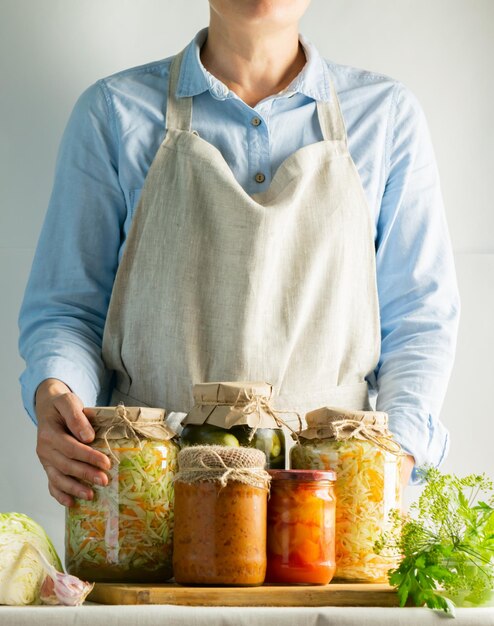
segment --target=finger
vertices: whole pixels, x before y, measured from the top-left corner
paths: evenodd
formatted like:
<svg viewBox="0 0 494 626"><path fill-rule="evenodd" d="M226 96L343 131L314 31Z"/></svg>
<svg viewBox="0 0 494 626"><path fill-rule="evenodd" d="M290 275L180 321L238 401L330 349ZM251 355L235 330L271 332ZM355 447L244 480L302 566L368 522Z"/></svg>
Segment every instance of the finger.
<svg viewBox="0 0 494 626"><path fill-rule="evenodd" d="M75 501L72 497L53 486L50 482L48 488L51 495L62 505L66 507L71 507L75 505Z"/></svg>
<svg viewBox="0 0 494 626"><path fill-rule="evenodd" d="M66 457L57 451L53 451L50 461L53 467L58 470L63 474L100 486L106 486L108 483L108 477L104 472L95 470L93 466L83 463L74 460Z"/></svg>
<svg viewBox="0 0 494 626"><path fill-rule="evenodd" d="M64 432L59 441L58 449L65 457L83 462L101 469L104 470L109 470L111 467L111 461L104 453L94 449L89 446L79 442L79 441L70 435Z"/></svg>
<svg viewBox="0 0 494 626"><path fill-rule="evenodd" d="M58 451L67 458L77 460L86 463L104 471L108 471L111 467L111 461L104 453L94 449L87 445L80 442L72 435L68 433L61 423L54 421L48 424L38 427L38 432L36 452L44 465L51 465L51 457L54 451Z"/></svg>
<svg viewBox="0 0 494 626"><path fill-rule="evenodd" d="M94 440L95 434L93 429L88 419L83 412L83 405L80 399L74 393L67 393L59 396L54 399L54 405L62 417L63 417L68 428L76 438L83 442L88 443Z"/></svg>
<svg viewBox="0 0 494 626"><path fill-rule="evenodd" d="M55 488L64 493L77 498L85 500L92 500L94 495L94 494L91 488L82 484L74 478L65 475L53 466L50 466L45 468L51 484Z"/></svg>

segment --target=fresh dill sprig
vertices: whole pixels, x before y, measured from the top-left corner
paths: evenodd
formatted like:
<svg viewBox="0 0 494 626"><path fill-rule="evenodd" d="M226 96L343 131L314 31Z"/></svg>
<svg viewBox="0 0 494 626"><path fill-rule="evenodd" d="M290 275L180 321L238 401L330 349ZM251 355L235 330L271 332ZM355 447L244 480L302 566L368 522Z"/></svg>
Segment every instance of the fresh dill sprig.
<svg viewBox="0 0 494 626"><path fill-rule="evenodd" d="M409 597L418 606L425 605L434 609L442 609L453 617L455 604L480 605L490 599L494 584L494 484L486 475L472 474L462 478L455 475L445 474L434 468L428 468L422 471L426 485L417 502L411 505L409 515L403 516L397 511L392 511L392 527L376 542L375 549L378 553L400 554L402 559L398 567L388 572L390 585L396 586L401 606L405 605Z"/></svg>

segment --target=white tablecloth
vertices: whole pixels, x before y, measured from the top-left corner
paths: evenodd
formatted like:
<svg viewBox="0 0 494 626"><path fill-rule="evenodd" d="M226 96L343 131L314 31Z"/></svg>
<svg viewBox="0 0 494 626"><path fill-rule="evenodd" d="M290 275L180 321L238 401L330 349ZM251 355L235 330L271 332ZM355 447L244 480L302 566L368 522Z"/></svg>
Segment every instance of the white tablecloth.
<svg viewBox="0 0 494 626"><path fill-rule="evenodd" d="M449 620L444 614L421 608L302 607L276 608L252 607L191 607L162 605L130 606L88 604L78 608L61 607L0 607L0 626L158 626L162 625L185 626L319 626L327 625L336 626L423 626L452 624L450 626L494 626L494 608L458 609L456 620Z"/></svg>

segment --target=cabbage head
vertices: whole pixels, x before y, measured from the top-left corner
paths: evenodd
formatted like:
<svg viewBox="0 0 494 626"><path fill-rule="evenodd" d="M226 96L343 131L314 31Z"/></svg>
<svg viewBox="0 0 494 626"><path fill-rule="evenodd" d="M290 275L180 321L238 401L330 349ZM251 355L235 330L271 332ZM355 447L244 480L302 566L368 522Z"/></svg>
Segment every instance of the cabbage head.
<svg viewBox="0 0 494 626"><path fill-rule="evenodd" d="M62 565L53 545L42 527L26 515L18 513L0 513L0 605L23 605L40 603L40 596L41 588L46 578L45 568L39 555L40 552L56 570L63 571Z"/></svg>

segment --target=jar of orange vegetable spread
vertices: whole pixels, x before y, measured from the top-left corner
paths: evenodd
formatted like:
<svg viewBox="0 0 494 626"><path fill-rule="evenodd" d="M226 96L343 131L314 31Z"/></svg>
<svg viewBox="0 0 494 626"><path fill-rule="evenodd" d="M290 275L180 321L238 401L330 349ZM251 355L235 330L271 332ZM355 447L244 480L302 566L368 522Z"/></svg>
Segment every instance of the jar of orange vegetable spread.
<svg viewBox="0 0 494 626"><path fill-rule="evenodd" d="M336 477L334 472L328 471L296 470L270 470L272 479L270 498L268 503L267 582L292 584L297 583L328 584L335 573L335 501L333 486Z"/></svg>
<svg viewBox="0 0 494 626"><path fill-rule="evenodd" d="M215 446L195 446L183 449L179 454L179 472L175 481L175 526L173 563L176 583L185 584L244 585L260 585L264 582L266 567L266 510L270 476L264 469L265 461L264 453L256 449Z"/></svg>
<svg viewBox="0 0 494 626"><path fill-rule="evenodd" d="M338 476L335 486L336 502L336 569L335 578L350 581L375 582L387 582L387 571L397 563L392 556L375 554L374 545L381 533L389 528L391 510L401 508L401 448L392 438L387 425L388 421L386 413L367 411L350 411L325 407L306 414L307 429L299 434L299 441L291 450L291 468L334 470Z"/></svg>
<svg viewBox="0 0 494 626"><path fill-rule="evenodd" d="M113 582L163 582L172 577L173 515L173 478L176 472L178 447L172 440L174 434L164 423L165 411L161 409L118 406L89 409L88 413L96 434L92 447L108 455L112 463L107 487L92 486L95 498L91 501L77 500L74 506L66 510L66 567L68 572L85 580Z"/></svg>

